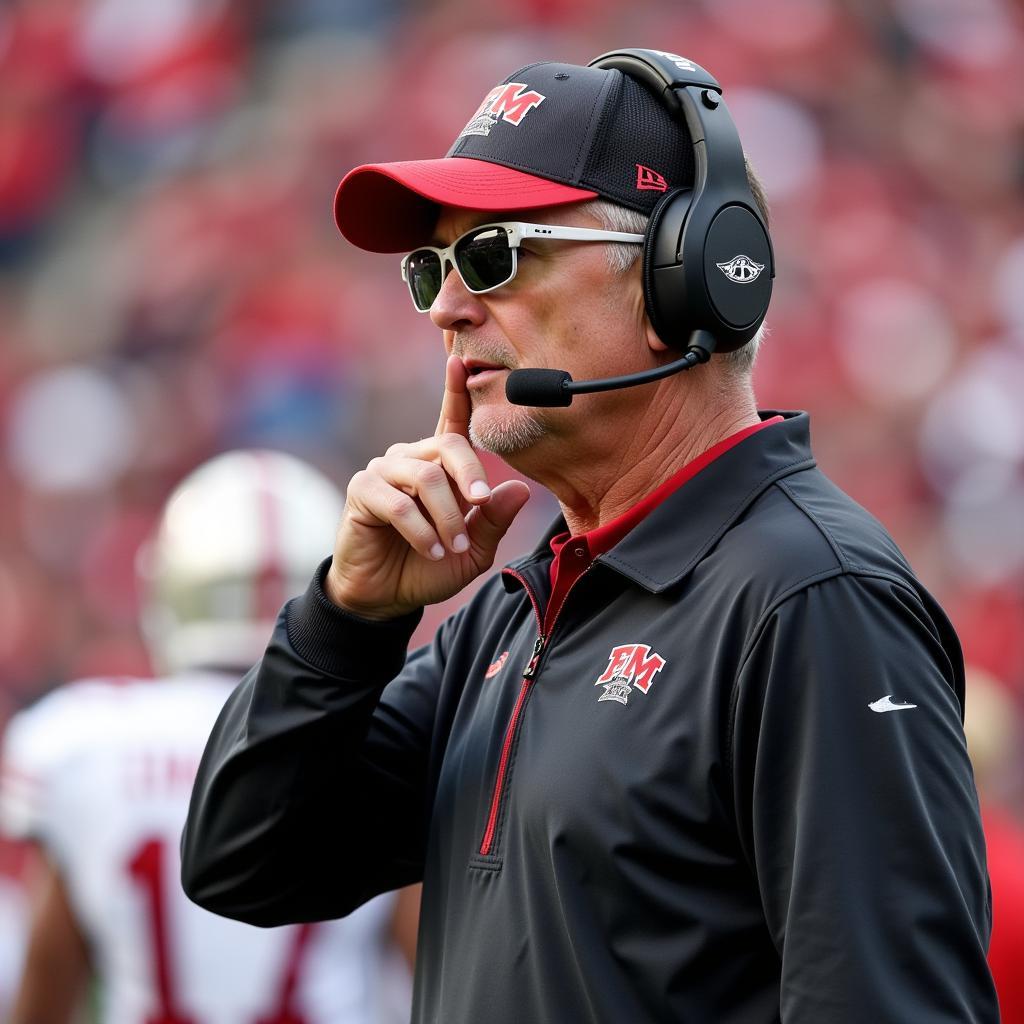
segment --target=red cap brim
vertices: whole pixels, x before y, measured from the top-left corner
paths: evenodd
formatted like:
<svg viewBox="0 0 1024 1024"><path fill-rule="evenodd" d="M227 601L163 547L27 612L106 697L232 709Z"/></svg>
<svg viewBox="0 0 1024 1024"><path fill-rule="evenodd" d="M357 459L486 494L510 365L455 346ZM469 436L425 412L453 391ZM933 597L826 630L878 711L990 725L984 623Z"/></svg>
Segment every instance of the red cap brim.
<svg viewBox="0 0 1024 1024"><path fill-rule="evenodd" d="M598 193L537 177L505 166L477 159L453 157L429 160L363 165L349 172L340 183L334 201L335 220L341 232L354 245L368 251L385 253L407 251L430 241L440 205L478 211L511 211L567 204L596 198Z"/></svg>

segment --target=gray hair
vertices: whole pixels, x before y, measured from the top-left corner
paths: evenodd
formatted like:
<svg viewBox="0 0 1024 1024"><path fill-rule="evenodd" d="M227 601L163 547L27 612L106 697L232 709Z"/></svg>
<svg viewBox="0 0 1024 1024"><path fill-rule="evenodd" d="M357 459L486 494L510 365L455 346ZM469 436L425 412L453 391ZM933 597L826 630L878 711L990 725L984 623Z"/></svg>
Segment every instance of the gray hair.
<svg viewBox="0 0 1024 1024"><path fill-rule="evenodd" d="M644 234L649 219L647 215L603 199L594 199L581 204L580 208L593 216L602 226L604 230ZM766 324L762 324L752 340L737 351L718 355L721 362L737 373L749 374L752 370L759 347L767 332ZM641 256L642 247L628 243L607 243L606 248L609 265L614 273L624 273L632 267ZM747 159L746 163L748 179L756 203L767 224L769 215L764 189Z"/></svg>

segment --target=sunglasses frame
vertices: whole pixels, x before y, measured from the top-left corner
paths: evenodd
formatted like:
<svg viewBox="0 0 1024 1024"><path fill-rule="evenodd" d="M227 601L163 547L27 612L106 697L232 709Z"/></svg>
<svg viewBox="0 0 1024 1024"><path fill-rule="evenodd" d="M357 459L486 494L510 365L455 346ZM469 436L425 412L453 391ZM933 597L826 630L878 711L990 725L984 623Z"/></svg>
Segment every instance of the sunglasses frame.
<svg viewBox="0 0 1024 1024"><path fill-rule="evenodd" d="M479 225L462 234L446 247L420 246L402 258L401 265L402 279L408 287L415 308L421 312L429 312L432 304L423 310L417 303L412 283L408 275L408 265L411 258L419 253L428 252L436 254L440 261L442 286L447 275L446 264L455 270L466 289L473 294L485 294L509 283L515 278L518 267L518 248L524 239L535 238L598 242L615 242L641 245L646 237L642 234L630 233L580 227L541 224L513 221L509 222L496 222ZM455 259L455 248L468 236L485 230L496 228L504 229L512 256L512 268L508 277L497 284L481 289L472 288L466 281Z"/></svg>

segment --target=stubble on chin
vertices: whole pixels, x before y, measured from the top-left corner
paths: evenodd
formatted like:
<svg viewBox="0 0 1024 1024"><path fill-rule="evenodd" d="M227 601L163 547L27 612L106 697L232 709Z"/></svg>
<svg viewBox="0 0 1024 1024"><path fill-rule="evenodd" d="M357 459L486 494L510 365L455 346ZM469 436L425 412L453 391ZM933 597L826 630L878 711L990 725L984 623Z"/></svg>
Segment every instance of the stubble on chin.
<svg viewBox="0 0 1024 1024"><path fill-rule="evenodd" d="M491 385L478 394L470 394L472 410L469 431L470 441L475 447L503 457L517 454L529 448L546 435L547 429L543 419L543 410L511 405L503 395L490 394L488 401L485 397L495 385ZM471 339L459 334L454 339L452 353L462 358L469 356L515 370L519 365L518 359L508 346L478 338Z"/></svg>
<svg viewBox="0 0 1024 1024"><path fill-rule="evenodd" d="M515 455L528 449L544 437L547 431L539 416L539 410L507 404L501 406L483 405L473 410L470 421L469 432L470 441L476 447L502 457Z"/></svg>

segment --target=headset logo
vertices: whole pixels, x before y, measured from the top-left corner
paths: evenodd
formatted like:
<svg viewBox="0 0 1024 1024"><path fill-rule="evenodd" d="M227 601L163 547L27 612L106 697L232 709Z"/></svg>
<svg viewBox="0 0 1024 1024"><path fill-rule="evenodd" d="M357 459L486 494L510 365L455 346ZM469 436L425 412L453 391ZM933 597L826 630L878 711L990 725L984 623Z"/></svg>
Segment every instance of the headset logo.
<svg viewBox="0 0 1024 1024"><path fill-rule="evenodd" d="M691 61L681 56L665 51L653 51L667 59L677 66L680 70L692 72L697 72L697 67Z"/></svg>
<svg viewBox="0 0 1024 1024"><path fill-rule="evenodd" d="M488 136L492 128L502 119L517 127L526 115L547 98L522 83L509 83L495 87L489 92L469 122L460 134L460 138L467 135Z"/></svg>
<svg viewBox="0 0 1024 1024"><path fill-rule="evenodd" d="M733 283L745 284L754 282L764 268L764 264L758 264L745 255L736 255L730 262L715 264Z"/></svg>

